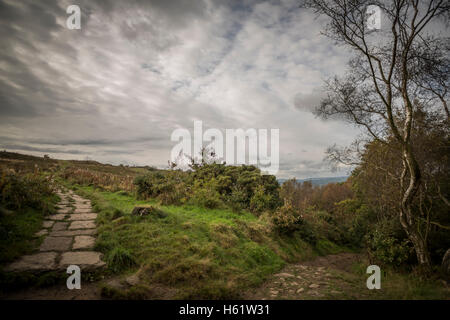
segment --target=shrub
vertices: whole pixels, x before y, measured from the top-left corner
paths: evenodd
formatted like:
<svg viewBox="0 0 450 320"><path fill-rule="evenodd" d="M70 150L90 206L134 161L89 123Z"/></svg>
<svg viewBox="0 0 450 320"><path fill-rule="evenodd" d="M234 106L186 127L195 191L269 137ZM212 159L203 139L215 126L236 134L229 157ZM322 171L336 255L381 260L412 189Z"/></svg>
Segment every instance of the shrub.
<svg viewBox="0 0 450 320"><path fill-rule="evenodd" d="M365 239L369 256L372 261L396 267L400 267L404 265L414 258L414 254L412 245L404 233L398 221L393 219L384 219L375 225L374 229L366 235Z"/></svg>
<svg viewBox="0 0 450 320"><path fill-rule="evenodd" d="M316 244L318 239L317 238L316 231L313 225L308 222L309 221L304 220L300 220L300 221L297 232L302 239L311 244L314 245Z"/></svg>
<svg viewBox="0 0 450 320"><path fill-rule="evenodd" d="M216 208L225 204L235 211L243 209L249 209L255 212L260 212L264 210L273 210L281 205L279 194L279 185L274 175L262 175L260 170L253 166L228 166L214 163L210 164L205 164L192 166L193 171L170 170L164 172L151 172L145 175L137 177L134 181L138 197L142 199L153 198L159 198L163 204L180 204L190 202L208 208Z"/></svg>
<svg viewBox="0 0 450 320"><path fill-rule="evenodd" d="M250 210L254 212L262 212L262 211L270 209L271 205L272 196L270 194L266 194L265 190L263 186L257 186L255 189L254 193L250 201Z"/></svg>
<svg viewBox="0 0 450 320"><path fill-rule="evenodd" d="M218 192L209 188L196 188L194 192L194 194L191 199L192 203L201 207L212 209L222 207L223 203Z"/></svg>
<svg viewBox="0 0 450 320"><path fill-rule="evenodd" d="M0 169L0 196L1 204L4 208L14 210L19 210L26 207L42 210L45 212L49 211L49 199L53 194L52 187L49 181L44 177L37 173L21 175L15 173L11 171Z"/></svg>
<svg viewBox="0 0 450 320"><path fill-rule="evenodd" d="M272 221L275 227L278 231L282 233L291 232L298 230L302 222L301 216L297 210L288 202L281 207L273 213L272 217Z"/></svg>
<svg viewBox="0 0 450 320"><path fill-rule="evenodd" d="M68 167L60 174L62 178L71 182L81 185L94 186L104 190L111 191L111 192L122 191L132 192L134 190L133 177L129 171L128 174L123 174L99 171L93 168Z"/></svg>

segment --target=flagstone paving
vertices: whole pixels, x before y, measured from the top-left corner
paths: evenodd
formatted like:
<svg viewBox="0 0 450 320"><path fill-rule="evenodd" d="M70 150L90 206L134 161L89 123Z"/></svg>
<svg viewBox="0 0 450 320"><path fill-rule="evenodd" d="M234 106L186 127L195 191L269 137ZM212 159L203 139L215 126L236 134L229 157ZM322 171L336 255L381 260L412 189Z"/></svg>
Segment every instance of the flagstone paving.
<svg viewBox="0 0 450 320"><path fill-rule="evenodd" d="M91 270L103 267L105 263L102 259L102 254L93 250L95 244L96 228L95 220L98 214L92 211L90 200L82 198L71 191L63 191L61 190L56 193L62 199L59 203L57 213L49 216L43 223L41 230L34 235L37 237L44 237L43 241L36 253L24 256L6 267L4 271L49 271L68 268L66 267L70 265L77 265L83 270L87 269Z"/></svg>

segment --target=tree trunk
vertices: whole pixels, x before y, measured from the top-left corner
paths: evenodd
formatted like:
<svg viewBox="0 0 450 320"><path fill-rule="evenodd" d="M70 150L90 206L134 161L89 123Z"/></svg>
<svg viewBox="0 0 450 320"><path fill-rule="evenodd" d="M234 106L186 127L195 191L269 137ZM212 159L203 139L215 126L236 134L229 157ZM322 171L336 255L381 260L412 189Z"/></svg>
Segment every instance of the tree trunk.
<svg viewBox="0 0 450 320"><path fill-rule="evenodd" d="M409 183L407 189L404 191L400 211L400 221L403 228L407 234L415 249L418 262L421 268L426 271L431 268L431 262L427 246L427 243L420 233L417 228L417 220L413 212L412 203L421 183L421 173L417 162L409 146L404 146L403 153L403 170L402 181L407 171L409 174Z"/></svg>

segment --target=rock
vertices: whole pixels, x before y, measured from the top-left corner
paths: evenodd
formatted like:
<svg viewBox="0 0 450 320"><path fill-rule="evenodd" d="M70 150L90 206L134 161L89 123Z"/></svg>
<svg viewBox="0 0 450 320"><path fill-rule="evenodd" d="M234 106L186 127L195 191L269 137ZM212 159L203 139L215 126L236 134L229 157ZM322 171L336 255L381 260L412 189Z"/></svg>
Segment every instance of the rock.
<svg viewBox="0 0 450 320"><path fill-rule="evenodd" d="M312 284L308 287L312 289L318 288L321 286L317 284Z"/></svg>
<svg viewBox="0 0 450 320"><path fill-rule="evenodd" d="M335 290L331 290L330 293L333 294L340 294L341 292Z"/></svg>
<svg viewBox="0 0 450 320"><path fill-rule="evenodd" d="M31 255L27 255L22 257L17 261L7 266L4 270L8 272L27 271L55 270L56 268L56 262L57 252L46 252L44 253L39 253Z"/></svg>
<svg viewBox="0 0 450 320"><path fill-rule="evenodd" d="M442 267L444 271L445 272L449 274L450 274L450 249L448 249L444 255L442 262Z"/></svg>
<svg viewBox="0 0 450 320"><path fill-rule="evenodd" d="M295 277L294 275L287 273L278 273L280 274L275 274L275 276L284 278L289 277Z"/></svg>
<svg viewBox="0 0 450 320"><path fill-rule="evenodd" d="M280 292L276 290L272 290L270 291L271 295L276 295Z"/></svg>
<svg viewBox="0 0 450 320"><path fill-rule="evenodd" d="M50 215L48 218L51 220L64 220L66 215L67 214L53 214L55 215Z"/></svg>
<svg viewBox="0 0 450 320"><path fill-rule="evenodd" d="M40 232L35 233L35 237L40 237L44 235L47 235L48 234L48 230L47 229L43 229L39 231Z"/></svg>
<svg viewBox="0 0 450 320"><path fill-rule="evenodd" d="M102 267L106 264L101 259L101 252L85 251L78 251L76 252L66 252L62 254L60 262L59 267L63 269L68 268L66 267L73 264L79 266L83 270L97 268Z"/></svg>
<svg viewBox="0 0 450 320"><path fill-rule="evenodd" d="M79 208L77 207L74 211L73 213L78 214L92 213L92 209L90 208Z"/></svg>
<svg viewBox="0 0 450 320"><path fill-rule="evenodd" d="M74 213L69 216L69 220L73 221L76 220L94 220L97 218L97 214L95 213ZM76 210L75 212L77 212Z"/></svg>
<svg viewBox="0 0 450 320"><path fill-rule="evenodd" d="M90 203L75 203L76 208L79 209L91 209L92 207Z"/></svg>
<svg viewBox="0 0 450 320"><path fill-rule="evenodd" d="M40 247L39 251L66 251L70 249L70 246L72 242L72 238L70 237L53 237L49 236L44 239L44 240Z"/></svg>
<svg viewBox="0 0 450 320"><path fill-rule="evenodd" d="M80 249L84 249L93 248L95 243L95 238L91 236L82 235L80 236L75 236L74 240L73 249L74 250Z"/></svg>
<svg viewBox="0 0 450 320"><path fill-rule="evenodd" d="M70 224L69 229L69 230L82 229L92 229L96 227L95 224L96 223L92 220L84 220L82 221L74 221Z"/></svg>
<svg viewBox="0 0 450 320"><path fill-rule="evenodd" d="M57 237L62 237L69 236L67 237L78 235L94 235L98 232L94 229L81 229L77 230L70 230L58 231L54 231L50 233L50 236Z"/></svg>
<svg viewBox="0 0 450 320"><path fill-rule="evenodd" d="M61 208L56 211L61 214L66 214L72 212L73 208L69 207L63 207L65 208Z"/></svg>
<svg viewBox="0 0 450 320"><path fill-rule="evenodd" d="M55 222L56 221L46 220L43 222L43 228L51 228Z"/></svg>
<svg viewBox="0 0 450 320"><path fill-rule="evenodd" d="M132 211L131 215L145 216L150 214L160 218L164 218L168 215L166 213L159 209L152 206L144 206L146 207L140 206L136 206Z"/></svg>
<svg viewBox="0 0 450 320"><path fill-rule="evenodd" d="M125 280L128 285L133 286L137 285L139 282L139 276L137 274L133 274L135 275L128 276Z"/></svg>
<svg viewBox="0 0 450 320"><path fill-rule="evenodd" d="M93 235L97 234L97 230L93 229L80 229L78 230L70 230L56 231L52 231L50 234L50 236L55 237L71 237L79 235Z"/></svg>
<svg viewBox="0 0 450 320"><path fill-rule="evenodd" d="M304 291L304 288L300 288L295 292L298 294Z"/></svg>
<svg viewBox="0 0 450 320"><path fill-rule="evenodd" d="M53 226L52 231L59 231L66 230L68 225L68 222L56 222Z"/></svg>

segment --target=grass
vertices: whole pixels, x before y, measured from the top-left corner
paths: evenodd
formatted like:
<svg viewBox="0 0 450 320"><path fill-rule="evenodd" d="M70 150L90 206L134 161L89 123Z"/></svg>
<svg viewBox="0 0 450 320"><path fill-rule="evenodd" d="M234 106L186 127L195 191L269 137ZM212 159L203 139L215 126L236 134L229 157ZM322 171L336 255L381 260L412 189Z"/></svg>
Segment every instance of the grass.
<svg viewBox="0 0 450 320"><path fill-rule="evenodd" d="M369 276L366 272L366 268L370 263L367 261L362 261L353 265L351 273L336 271L332 271L333 279L330 284L332 289L341 292L337 295L333 294L328 295L328 299L362 300L360 299L369 300L448 300L450 297L450 291L439 279L433 278L423 279L412 273L406 273L397 271L389 267L381 267L381 288L370 290L366 287L366 281Z"/></svg>
<svg viewBox="0 0 450 320"><path fill-rule="evenodd" d="M18 212L3 213L0 217L0 263L10 262L24 254L31 253L36 246L38 240L33 235L40 230L44 217L42 211L28 208Z"/></svg>
<svg viewBox="0 0 450 320"><path fill-rule="evenodd" d="M0 153L0 165L5 165L20 173L35 172L37 163L40 173L50 175L60 183L75 188L77 193L91 199L98 216L99 233L95 249L104 253L110 275L122 277L138 272L140 283L126 291L119 291L103 286L102 291L106 297L123 299L128 298L232 299L240 298L243 291L257 286L271 275L281 270L286 263L308 260L318 255L352 251L320 238L314 247L303 240L299 234L283 235L272 232L270 218L264 214L259 218L246 211L238 213L224 209L205 209L190 205L178 206L163 206L154 201L137 201L130 190L113 192L91 186L74 186L73 176L65 182L58 174L69 168L80 168L100 173L133 176L147 172L150 168L138 167L125 167L106 165L91 161L45 160L35 157L4 153ZM334 288L342 293L338 298L351 299L448 299L450 293L436 280L422 280L411 274L400 273L387 269L382 278L382 290L368 290L365 285L368 275L364 272L368 263L355 265L352 273L339 273ZM43 210L25 208L16 212L0 212L0 263L6 263L24 254L32 252L39 244L40 239L34 237L35 232L39 231L44 217ZM51 274L41 277L30 274L11 275L0 272L0 284L5 287L15 287L19 284L27 285L31 281L41 285L48 285L60 280L56 275ZM140 217L130 215L134 206L154 206L156 214ZM56 202L56 198L50 198L49 204Z"/></svg>
<svg viewBox="0 0 450 320"><path fill-rule="evenodd" d="M406 273L397 271L389 267L381 267L381 289L377 290L367 290L365 281L369 275L366 273L366 269L369 264L370 263L366 262L365 263L355 264L352 271L356 276L357 282L362 284L367 299L406 300L448 300L450 297L450 290L441 282L443 281L436 278L422 278L413 273Z"/></svg>
<svg viewBox="0 0 450 320"><path fill-rule="evenodd" d="M58 196L54 195L46 197L41 200L45 205L45 209L40 209L25 207L19 210L7 210L3 208L0 212L0 264L8 263L21 256L32 252L39 244L41 240L35 237L35 233L41 230L42 224L46 214L55 211L55 205L58 200Z"/></svg>
<svg viewBox="0 0 450 320"><path fill-rule="evenodd" d="M317 243L315 247L316 252L320 255L333 254L337 254L343 252L352 252L356 250L352 249L336 245L336 244L326 239L318 239Z"/></svg>
<svg viewBox="0 0 450 320"><path fill-rule="evenodd" d="M96 244L96 249L105 253L110 271L116 272L132 268L135 264L139 266L139 271L146 284L159 284L178 289L175 298L219 299L224 298L238 298L243 289L258 285L270 275L280 270L287 261L296 261L300 258L314 255L312 248L299 238L274 236L267 226L267 222L247 212L237 213L224 209L204 209L193 206L161 206L153 201L138 201L133 197L122 192L112 193L84 186L77 186L76 191L82 195L91 199L95 208L98 212L99 235ZM150 205L157 207L165 215L131 216L131 210L137 205L141 206Z"/></svg>

